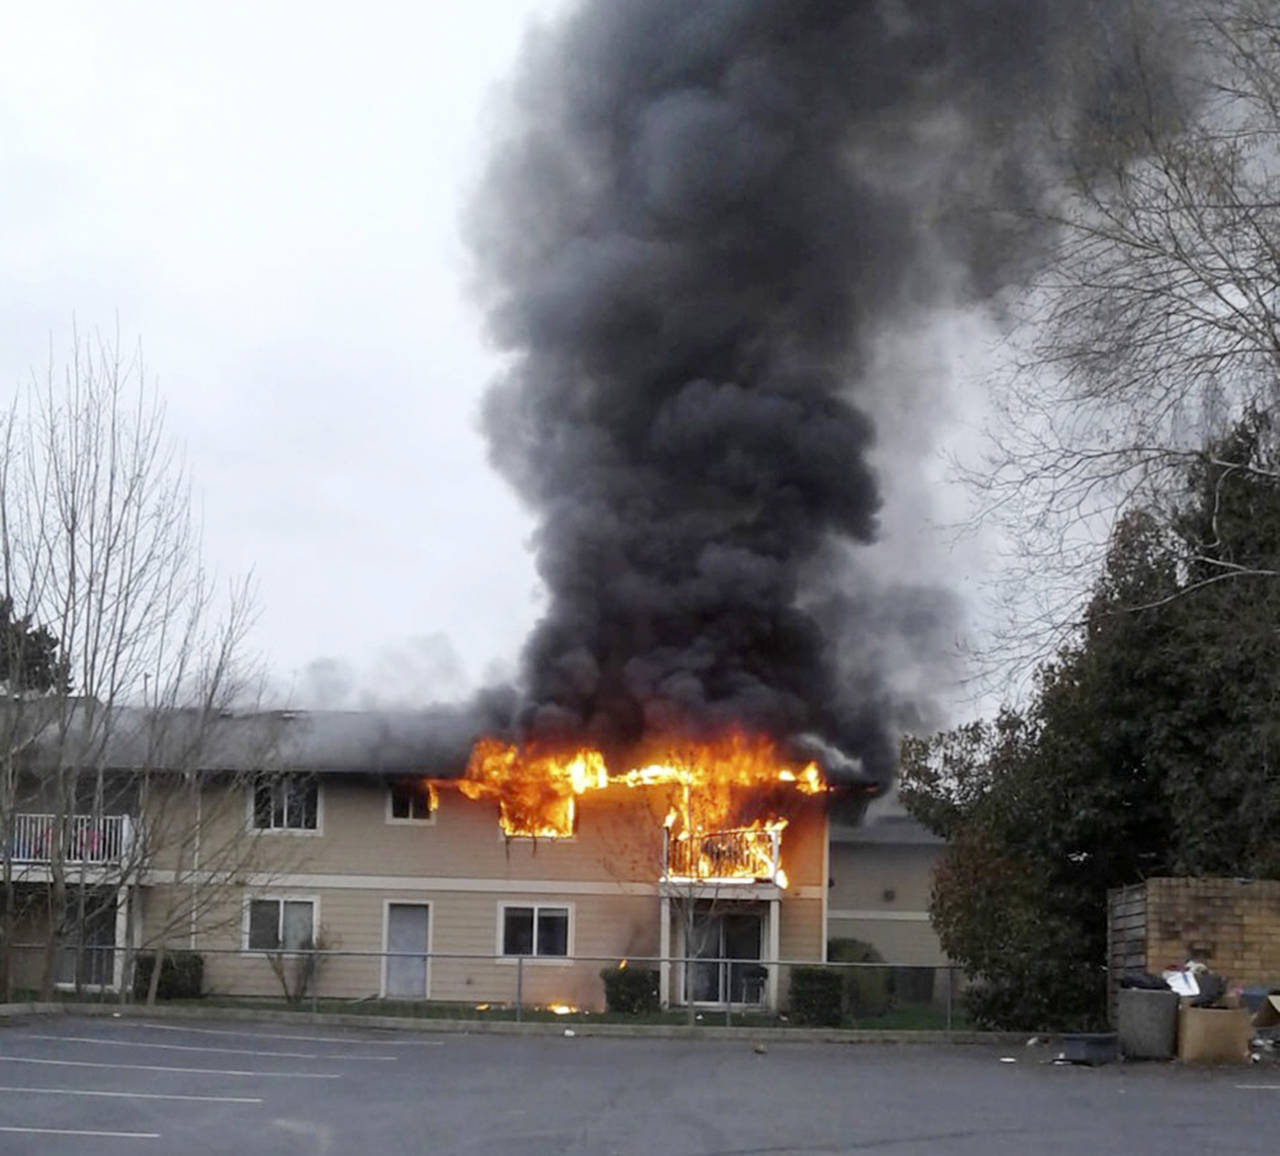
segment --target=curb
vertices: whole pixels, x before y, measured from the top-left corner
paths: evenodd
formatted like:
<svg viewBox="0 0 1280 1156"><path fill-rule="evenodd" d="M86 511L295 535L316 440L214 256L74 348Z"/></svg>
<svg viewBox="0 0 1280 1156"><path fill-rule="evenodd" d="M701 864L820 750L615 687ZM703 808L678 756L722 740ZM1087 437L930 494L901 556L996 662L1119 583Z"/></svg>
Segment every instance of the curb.
<svg viewBox="0 0 1280 1156"><path fill-rule="evenodd" d="M1028 1038L1026 1033L918 1030L900 1031L871 1029L749 1028L706 1025L591 1023L576 1020L568 1023L456 1020L353 1014L292 1012L269 1009L197 1007L148 1007L128 1004L58 1002L54 1003L0 1004L0 1018L45 1014L74 1014L117 1018L293 1024L445 1034L521 1036L562 1036L570 1029L576 1037L702 1040L742 1040L801 1043L907 1045L980 1045L1023 1046Z"/></svg>
<svg viewBox="0 0 1280 1156"><path fill-rule="evenodd" d="M56 1002L49 1003L33 1002L24 1003L0 1003L0 1019L31 1015L60 1014L64 1011L64 1004Z"/></svg>

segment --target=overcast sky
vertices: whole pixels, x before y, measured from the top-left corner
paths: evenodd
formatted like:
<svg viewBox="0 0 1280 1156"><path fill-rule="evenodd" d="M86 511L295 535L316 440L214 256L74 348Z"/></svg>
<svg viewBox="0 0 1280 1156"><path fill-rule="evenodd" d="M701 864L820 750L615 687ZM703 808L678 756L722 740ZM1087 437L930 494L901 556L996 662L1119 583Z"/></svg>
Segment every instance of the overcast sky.
<svg viewBox="0 0 1280 1156"><path fill-rule="evenodd" d="M527 514L487 465L475 422L479 396L495 365L465 294L466 262L457 225L483 154L486 93L509 70L528 19L556 8L549 0L474 0L469 4L318 0L182 3L165 0L43 0L6 6L0 54L0 381L8 391L70 341L71 322L141 338L149 370L169 404L170 429L185 447L205 521L207 556L223 572L257 571L263 611L256 641L286 684L320 655L348 662L358 684L423 694L449 663L430 636L447 633L473 682L494 662L509 662L537 611Z"/></svg>
<svg viewBox="0 0 1280 1156"><path fill-rule="evenodd" d="M466 294L467 263L458 224L485 153L487 100L513 63L528 22L561 8L560 0L473 0L469 4L279 0L179 3L168 0L44 0L7 7L0 51L0 383L10 390L70 343L72 323L141 339L150 375L168 402L171 431L184 447L201 506L208 559L224 574L257 573L262 611L254 642L297 705L407 704L460 695L498 669L510 671L540 603L528 542L533 525L517 498L488 466L476 419L479 398L498 365ZM901 470L885 512L885 565L937 571L941 538L931 526L943 458L925 453L916 478ZM924 358L930 374L964 375L953 353L975 347L940 328L934 341L888 347L896 363ZM882 452L897 453L893 428L912 438L910 414L881 413ZM962 584L972 558L944 569Z"/></svg>

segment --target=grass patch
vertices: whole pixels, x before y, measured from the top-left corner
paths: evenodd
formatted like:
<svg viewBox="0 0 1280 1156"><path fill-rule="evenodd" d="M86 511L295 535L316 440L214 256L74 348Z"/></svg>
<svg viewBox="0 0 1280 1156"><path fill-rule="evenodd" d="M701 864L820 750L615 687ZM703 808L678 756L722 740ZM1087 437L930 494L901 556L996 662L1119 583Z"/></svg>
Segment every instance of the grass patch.
<svg viewBox="0 0 1280 1156"><path fill-rule="evenodd" d="M928 1005L909 1005L890 1009L882 1015L871 1018L859 1018L853 1026L863 1029L911 1031L916 1030L940 1031L948 1028L946 1009ZM955 1030L967 1030L972 1026L960 1009L953 1010L950 1027Z"/></svg>
<svg viewBox="0 0 1280 1156"><path fill-rule="evenodd" d="M463 1003L369 998L354 1000L323 998L316 1000L315 1011L325 1014L384 1016L429 1020L516 1022L517 1016L514 1006L495 1004L486 1006ZM576 1011L559 1016L543 1007L524 1007L521 1020L528 1023L673 1025L678 1026L688 1024L688 1009L678 1008L635 1014ZM911 1005L892 1009L879 1017L860 1019L852 1026L861 1029L910 1031L919 1030L939 1031L947 1028L945 1009L926 1005ZM241 997L209 995L197 1000L158 1001L162 1006L198 1006L310 1013L313 1007L309 999L292 1006L279 997ZM729 1026L745 1028L801 1028L783 1015L767 1012L733 1012L727 1021L724 1009L703 1009L696 1012L695 1026ZM952 1027L961 1031L971 1026L958 1008L953 1015Z"/></svg>

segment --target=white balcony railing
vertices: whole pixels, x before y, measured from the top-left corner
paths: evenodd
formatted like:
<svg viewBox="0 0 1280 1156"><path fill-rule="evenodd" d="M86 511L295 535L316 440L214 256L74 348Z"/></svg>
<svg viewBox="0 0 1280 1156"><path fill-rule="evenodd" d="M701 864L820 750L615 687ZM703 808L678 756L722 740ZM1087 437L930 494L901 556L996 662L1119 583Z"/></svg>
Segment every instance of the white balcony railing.
<svg viewBox="0 0 1280 1156"><path fill-rule="evenodd" d="M67 815L60 824L57 816L51 814L17 813L13 817L9 841L10 854L14 862L38 864L51 862L60 829L64 840L63 855L66 863L80 865L105 865L117 863L124 859L132 844L133 830L131 818L123 815Z"/></svg>
<svg viewBox="0 0 1280 1156"><path fill-rule="evenodd" d="M688 835L674 835L668 830L664 831L664 881L764 882L785 884L780 865L780 829L775 827L737 829Z"/></svg>

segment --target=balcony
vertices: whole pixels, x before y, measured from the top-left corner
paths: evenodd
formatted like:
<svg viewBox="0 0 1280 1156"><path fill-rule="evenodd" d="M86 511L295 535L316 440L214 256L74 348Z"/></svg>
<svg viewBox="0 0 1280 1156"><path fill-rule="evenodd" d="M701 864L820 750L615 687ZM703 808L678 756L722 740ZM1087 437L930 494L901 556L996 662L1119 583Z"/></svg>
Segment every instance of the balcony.
<svg viewBox="0 0 1280 1156"><path fill-rule="evenodd" d="M668 829L664 831L664 882L708 882L733 884L768 883L786 887L786 878L780 864L781 826L744 828L689 835L672 835Z"/></svg>
<svg viewBox="0 0 1280 1156"><path fill-rule="evenodd" d="M103 866L121 862L132 848L133 824L129 815L79 815L65 816L60 824L57 816L51 814L18 813L13 816L9 842L11 858L17 864L49 864L60 827L64 841L63 858L68 865Z"/></svg>

